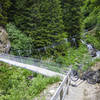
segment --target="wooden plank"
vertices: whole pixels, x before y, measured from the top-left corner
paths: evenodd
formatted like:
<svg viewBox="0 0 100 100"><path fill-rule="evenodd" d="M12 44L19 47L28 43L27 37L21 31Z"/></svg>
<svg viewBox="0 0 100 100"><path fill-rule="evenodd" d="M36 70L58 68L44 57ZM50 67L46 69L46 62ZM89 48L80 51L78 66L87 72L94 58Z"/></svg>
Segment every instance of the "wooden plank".
<svg viewBox="0 0 100 100"><path fill-rule="evenodd" d="M69 75L71 71L71 69L67 74L62 82L55 93L51 99L52 100L57 100L58 96L59 96L62 89L67 80Z"/></svg>
<svg viewBox="0 0 100 100"><path fill-rule="evenodd" d="M10 60L4 58L0 58L0 61L13 65L19 67L27 69L32 71L43 75L49 77L58 76L62 79L66 76L60 73L55 72L45 69L32 65L25 64L18 62Z"/></svg>

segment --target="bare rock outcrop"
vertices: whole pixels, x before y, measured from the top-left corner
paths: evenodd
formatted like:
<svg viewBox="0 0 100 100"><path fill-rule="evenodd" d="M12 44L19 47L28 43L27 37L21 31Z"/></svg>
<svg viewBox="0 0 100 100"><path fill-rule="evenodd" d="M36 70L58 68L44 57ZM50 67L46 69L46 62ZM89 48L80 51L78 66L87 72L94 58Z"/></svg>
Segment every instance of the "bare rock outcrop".
<svg viewBox="0 0 100 100"><path fill-rule="evenodd" d="M0 26L0 53L8 53L10 49L11 45L10 46L10 41L9 41L7 32L6 31L3 27Z"/></svg>

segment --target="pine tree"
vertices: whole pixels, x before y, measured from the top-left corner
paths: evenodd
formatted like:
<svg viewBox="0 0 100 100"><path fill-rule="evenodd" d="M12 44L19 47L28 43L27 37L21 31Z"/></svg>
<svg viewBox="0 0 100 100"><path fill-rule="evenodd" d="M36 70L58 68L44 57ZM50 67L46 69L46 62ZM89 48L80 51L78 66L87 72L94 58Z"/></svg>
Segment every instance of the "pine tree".
<svg viewBox="0 0 100 100"><path fill-rule="evenodd" d="M81 23L81 16L82 18L81 13L81 8L80 10L81 4L81 0L62 0L63 15L63 18L65 27L65 31L68 32L68 36L69 40L70 41L72 46L77 46L78 48L80 39Z"/></svg>
<svg viewBox="0 0 100 100"><path fill-rule="evenodd" d="M8 15L7 11L11 4L10 0L0 0L0 25L5 26L5 24L7 24L8 17L6 16Z"/></svg>
<svg viewBox="0 0 100 100"><path fill-rule="evenodd" d="M19 8L15 8L19 11L17 11L15 16L14 17L15 24L26 34L31 37L32 37L33 41L32 40L33 44L33 47L34 49L43 47L51 45L58 43L62 41L64 37L64 27L62 17L62 11L60 3L61 3L60 0L49 0L51 1L45 0L31 0L27 1L29 0L24 0L24 8L23 6L21 7L20 5L20 9L18 6L15 6ZM20 0L16 1L16 4L21 4L17 2ZM21 0L20 1L21 3ZM59 48L58 49L59 51Z"/></svg>

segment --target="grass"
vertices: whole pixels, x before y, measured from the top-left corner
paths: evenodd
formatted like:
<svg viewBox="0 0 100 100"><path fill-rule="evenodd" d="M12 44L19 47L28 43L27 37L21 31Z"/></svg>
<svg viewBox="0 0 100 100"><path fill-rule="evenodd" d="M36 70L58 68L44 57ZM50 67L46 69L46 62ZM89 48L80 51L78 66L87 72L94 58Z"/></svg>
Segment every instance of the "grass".
<svg viewBox="0 0 100 100"><path fill-rule="evenodd" d="M32 72L25 69L17 68L15 66L11 66L7 64L0 62L0 100L33 100L34 97L40 94L41 91L45 89L48 84L52 84L56 82L60 81L59 77L50 77L50 78L42 76L43 75L37 75L37 74ZM32 79L30 78L31 76L32 78Z"/></svg>

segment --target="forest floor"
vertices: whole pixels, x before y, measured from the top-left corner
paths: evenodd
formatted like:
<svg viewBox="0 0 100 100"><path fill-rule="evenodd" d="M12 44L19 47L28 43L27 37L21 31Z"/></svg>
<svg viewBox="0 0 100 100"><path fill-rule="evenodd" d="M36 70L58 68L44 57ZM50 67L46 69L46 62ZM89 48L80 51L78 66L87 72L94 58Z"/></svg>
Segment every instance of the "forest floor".
<svg viewBox="0 0 100 100"><path fill-rule="evenodd" d="M69 93L70 94L66 95L65 100L100 100L100 84L98 84L92 85L88 83L85 81L77 87L72 87L71 85L69 89ZM55 83L55 84L49 86L37 97L32 100L50 100L50 99L56 91L59 86L59 83ZM94 70L100 69L100 62L99 62L95 64L92 68Z"/></svg>

